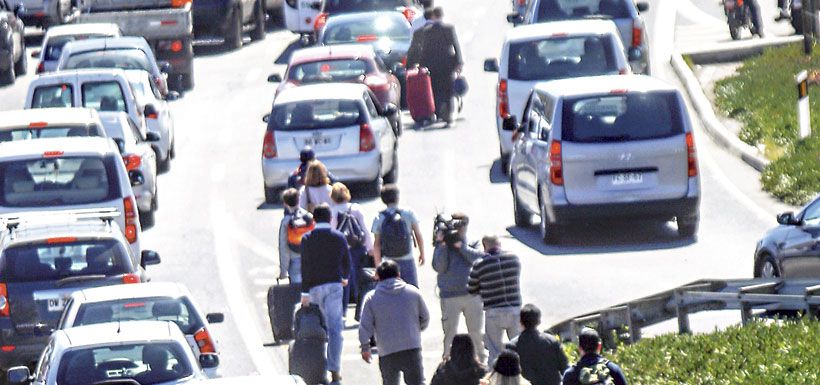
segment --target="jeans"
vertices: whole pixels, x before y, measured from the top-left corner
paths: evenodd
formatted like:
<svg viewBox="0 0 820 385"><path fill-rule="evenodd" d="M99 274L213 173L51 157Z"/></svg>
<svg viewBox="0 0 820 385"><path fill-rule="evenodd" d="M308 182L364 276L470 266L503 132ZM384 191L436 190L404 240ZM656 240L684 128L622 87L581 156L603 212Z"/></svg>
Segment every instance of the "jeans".
<svg viewBox="0 0 820 385"><path fill-rule="evenodd" d="M406 283L416 287L417 288L419 287L418 283L417 272L414 258L392 259L386 256L385 259L390 259L398 264L400 269L400 275L402 280Z"/></svg>
<svg viewBox="0 0 820 385"><path fill-rule="evenodd" d="M487 345L489 352L489 365L492 366L498 356L504 348L503 336L506 331L507 339L511 340L520 334L520 308L516 307L504 307L502 308L491 308L485 310L485 330Z"/></svg>
<svg viewBox="0 0 820 385"><path fill-rule="evenodd" d="M288 275L292 284L299 284L302 282L301 267L301 256L296 253L297 257L291 257L288 267L287 266Z"/></svg>
<svg viewBox="0 0 820 385"><path fill-rule="evenodd" d="M359 247L350 248L351 262L350 274L348 278L348 285L344 287L342 312L343 310L343 316L346 316L347 311L351 296L358 299L358 293L359 289L358 280L361 261L366 254L366 250L363 246Z"/></svg>
<svg viewBox="0 0 820 385"><path fill-rule="evenodd" d="M754 27L759 35L763 35L763 28L762 17L760 8L759 4L757 0L746 0L746 4L748 4L751 15L750 16Z"/></svg>
<svg viewBox="0 0 820 385"><path fill-rule="evenodd" d="M399 373L403 374L405 384L410 385L424 385L424 378L421 351L420 349L413 349L399 352L384 356L379 356L379 366L382 378L382 385L399 385Z"/></svg>
<svg viewBox="0 0 820 385"><path fill-rule="evenodd" d="M442 324L444 335L444 356L449 356L452 342L458 330L460 315L464 315L468 333L474 345L477 356L481 362L485 362L487 357L485 352L483 340L483 333L484 321L483 306L480 296L466 295L457 297L445 298L441 298Z"/></svg>
<svg viewBox="0 0 820 385"><path fill-rule="evenodd" d="M309 292L311 301L319 306L325 318L328 329L327 360L327 370L334 372L339 372L341 364L341 356L343 344L342 330L344 326L343 323L341 309L343 288L341 283L329 283L311 288Z"/></svg>

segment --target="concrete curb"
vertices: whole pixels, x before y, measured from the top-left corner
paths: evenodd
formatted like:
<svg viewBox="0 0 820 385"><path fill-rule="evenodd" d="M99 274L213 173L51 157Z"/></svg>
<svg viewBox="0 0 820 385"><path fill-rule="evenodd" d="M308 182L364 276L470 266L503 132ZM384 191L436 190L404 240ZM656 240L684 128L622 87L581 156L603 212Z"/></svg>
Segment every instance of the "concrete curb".
<svg viewBox="0 0 820 385"><path fill-rule="evenodd" d="M705 64L741 61L750 57L760 55L767 48L778 47L803 41L803 37L799 35L790 36L769 38L764 40L760 39L755 39L735 41L712 46L704 49L692 50L681 53L690 57L694 63L701 64Z"/></svg>

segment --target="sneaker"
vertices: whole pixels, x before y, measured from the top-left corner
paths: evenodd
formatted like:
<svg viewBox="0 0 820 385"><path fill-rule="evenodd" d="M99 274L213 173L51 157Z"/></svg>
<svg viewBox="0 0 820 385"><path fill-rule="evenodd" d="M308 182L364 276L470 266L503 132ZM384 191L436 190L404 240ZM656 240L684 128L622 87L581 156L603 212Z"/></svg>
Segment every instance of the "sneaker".
<svg viewBox="0 0 820 385"><path fill-rule="evenodd" d="M331 381L334 382L341 382L342 378L342 377L340 374L340 372L337 372L331 371Z"/></svg>

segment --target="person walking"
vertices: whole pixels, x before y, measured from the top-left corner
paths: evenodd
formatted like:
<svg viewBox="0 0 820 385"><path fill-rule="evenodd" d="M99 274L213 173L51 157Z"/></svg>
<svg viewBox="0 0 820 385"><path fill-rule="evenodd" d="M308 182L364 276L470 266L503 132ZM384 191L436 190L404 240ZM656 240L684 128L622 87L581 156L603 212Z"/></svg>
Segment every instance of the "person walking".
<svg viewBox="0 0 820 385"><path fill-rule="evenodd" d="M279 244L278 248L279 256L279 264L280 270L279 279L289 278L292 284L301 284L302 279L301 272L301 243L303 235L314 228L315 223L311 214L299 206L299 191L293 188L289 188L282 193L282 198L284 209L284 214L279 227Z"/></svg>
<svg viewBox="0 0 820 385"><path fill-rule="evenodd" d="M402 269L403 281L418 288L418 281L413 252L414 246L419 248L418 264L422 266L425 262L425 255L423 239L417 219L411 210L404 208L399 208L399 190L396 184L387 184L381 190L381 200L387 207L375 218L371 230L374 236L374 245L373 249L374 259L377 266L385 259L394 260Z"/></svg>
<svg viewBox="0 0 820 385"><path fill-rule="evenodd" d="M482 330L484 326L484 317L481 297L467 292L467 285L473 263L483 257L484 253L470 246L466 237L469 217L461 213L452 215L453 220L457 227L457 232L449 234L439 231L436 235L437 244L433 254L432 267L438 274L437 278L442 316L442 326L444 334L444 358L449 357L452 341L457 332L461 315L463 314L469 335L476 350L480 362L485 362L486 358L484 347Z"/></svg>
<svg viewBox="0 0 820 385"><path fill-rule="evenodd" d="M343 343L342 330L344 326L342 319L342 305L343 287L348 284L347 278L350 273L350 254L348 245L344 235L330 226L331 218L331 210L327 204L321 203L314 210L314 219L317 223L315 229L305 235L302 242L302 306L306 306L310 303L318 304L325 318L328 330L327 359L327 369L331 372L332 382L341 381L340 367Z"/></svg>
<svg viewBox="0 0 820 385"><path fill-rule="evenodd" d="M412 68L420 64L421 60L422 46L424 39L424 31L426 26L432 23L433 13L433 7L424 7L423 16L418 22L413 23L413 33L411 37L411 41L407 53L407 68Z"/></svg>
<svg viewBox="0 0 820 385"><path fill-rule="evenodd" d="M363 267L365 260L373 251L373 239L371 234L366 228L364 215L360 205L355 203L351 203L351 194L346 185L338 182L332 185L331 199L333 203L331 207L332 215L331 226L345 235L350 249L351 261L350 274L348 278L349 284L344 288L343 299L343 319L346 314L351 295L358 299L359 270Z"/></svg>
<svg viewBox="0 0 820 385"><path fill-rule="evenodd" d="M591 385L595 384L608 385L627 385L627 381L620 367L614 363L602 357L600 354L602 347L601 339L597 331L586 327L578 336L578 350L581 356L578 362L564 373L562 385Z"/></svg>
<svg viewBox="0 0 820 385"><path fill-rule="evenodd" d="M482 385L531 385L525 378L521 376L520 358L516 352L509 350L503 350L498 356L493 366L493 371L486 376L481 382Z"/></svg>
<svg viewBox="0 0 820 385"><path fill-rule="evenodd" d="M522 374L532 385L561 385L562 375L568 367L568 359L562 348L561 344L555 337L538 331L536 327L540 324L541 312L539 308L531 304L525 304L520 312L520 322L523 330L519 336L513 339L509 345L519 354Z"/></svg>
<svg viewBox="0 0 820 385"><path fill-rule="evenodd" d="M312 213L314 208L323 203L329 205L332 203L330 196L332 189L328 171L325 165L318 160L314 160L309 163L306 173L304 183L300 190L299 206Z"/></svg>
<svg viewBox="0 0 820 385"><path fill-rule="evenodd" d="M421 54L419 60L421 66L429 69L431 77L432 87L436 109L436 115L448 124L452 124L453 94L453 82L456 72L460 72L463 62L460 48L454 26L444 23L442 19L444 14L441 7L434 7L429 24L423 27L421 49Z"/></svg>
<svg viewBox="0 0 820 385"><path fill-rule="evenodd" d="M299 165L288 178L288 187L291 188L300 189L305 183L305 176L310 162L316 160L316 156L314 150L309 146L305 146L300 152L300 163ZM337 180L332 173L328 172L328 177L331 183L335 183Z"/></svg>
<svg viewBox="0 0 820 385"><path fill-rule="evenodd" d="M486 373L486 368L478 358L471 336L464 334L457 334L452 341L451 354L443 361L437 369L431 381L431 385L479 385L480 381Z"/></svg>
<svg viewBox="0 0 820 385"><path fill-rule="evenodd" d="M374 335L379 354L379 366L383 385L399 385L399 373L403 374L405 385L424 385L424 377L421 350L421 332L426 329L429 323L429 315L427 307L418 289L405 283L401 278L401 270L399 264L390 260L384 260L378 266L376 272L379 282L375 290L368 293L365 298L358 332L362 359L369 364L372 360L371 341Z"/></svg>
<svg viewBox="0 0 820 385"><path fill-rule="evenodd" d="M490 364L494 362L504 347L503 337L505 333L510 340L516 337L520 333L519 320L521 303L520 286L519 286L521 267L518 257L512 254L501 251L498 236L485 236L482 240L486 255L473 264L468 281L468 293L473 294L480 294L483 302L485 314L485 332Z"/></svg>

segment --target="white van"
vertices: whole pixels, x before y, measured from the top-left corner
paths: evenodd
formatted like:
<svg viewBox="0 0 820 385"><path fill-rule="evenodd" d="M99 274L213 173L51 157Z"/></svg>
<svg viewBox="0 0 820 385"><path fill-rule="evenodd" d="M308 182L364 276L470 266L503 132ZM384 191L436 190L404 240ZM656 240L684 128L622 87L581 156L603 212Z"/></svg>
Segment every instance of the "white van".
<svg viewBox="0 0 820 385"><path fill-rule="evenodd" d="M315 26L315 22L321 11L323 4L323 0L285 0L282 5L283 9L282 13L285 21L286 28L292 32L300 34L302 39L309 40L314 38Z"/></svg>

